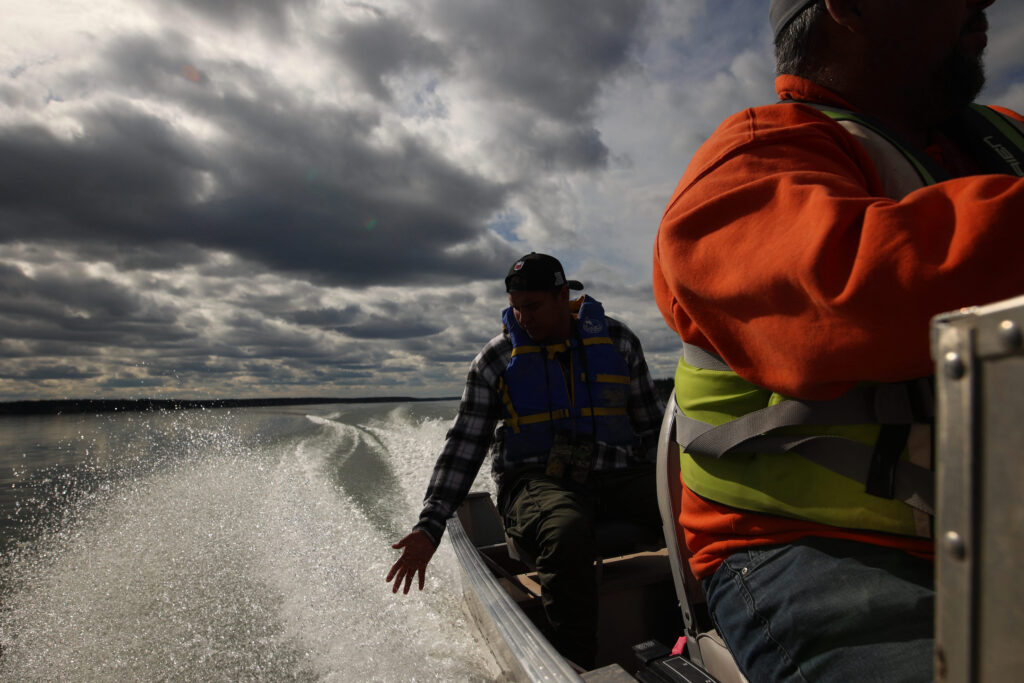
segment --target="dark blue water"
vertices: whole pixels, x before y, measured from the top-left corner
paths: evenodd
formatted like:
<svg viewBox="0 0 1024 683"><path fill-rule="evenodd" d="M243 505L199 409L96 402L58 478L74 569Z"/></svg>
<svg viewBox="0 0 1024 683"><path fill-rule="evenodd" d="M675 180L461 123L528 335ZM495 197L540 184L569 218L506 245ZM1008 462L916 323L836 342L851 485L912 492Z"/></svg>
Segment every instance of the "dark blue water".
<svg viewBox="0 0 1024 683"><path fill-rule="evenodd" d="M425 592L395 597L382 578L397 554L388 546L411 527L455 403L298 406L219 410L0 418L0 554L0 680L178 680L337 681L492 680L498 675L493 661L462 613L458 570L446 541L432 563Z"/></svg>

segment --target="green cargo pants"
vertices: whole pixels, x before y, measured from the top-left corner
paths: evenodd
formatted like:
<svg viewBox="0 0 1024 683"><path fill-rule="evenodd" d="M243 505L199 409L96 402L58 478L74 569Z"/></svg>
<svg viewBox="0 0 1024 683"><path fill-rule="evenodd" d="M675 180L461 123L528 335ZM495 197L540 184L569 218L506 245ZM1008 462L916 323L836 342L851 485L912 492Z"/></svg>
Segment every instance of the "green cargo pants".
<svg viewBox="0 0 1024 683"><path fill-rule="evenodd" d="M519 546L535 558L542 602L552 631L552 642L563 655L585 668L593 667L596 652L597 628L597 593L594 563L596 556L594 528L596 522L607 520L624 520L661 529L653 466L591 473L584 486L550 478L542 471L528 471L520 474L501 488L498 499L506 530Z"/></svg>

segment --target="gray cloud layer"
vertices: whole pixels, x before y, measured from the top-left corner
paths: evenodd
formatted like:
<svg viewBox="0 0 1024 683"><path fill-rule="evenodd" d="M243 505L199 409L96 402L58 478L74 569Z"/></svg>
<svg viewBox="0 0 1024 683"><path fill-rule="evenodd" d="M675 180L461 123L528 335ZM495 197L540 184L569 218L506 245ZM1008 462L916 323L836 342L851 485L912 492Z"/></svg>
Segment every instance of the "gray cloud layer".
<svg viewBox="0 0 1024 683"><path fill-rule="evenodd" d="M669 375L678 344L658 317L649 290L649 249L664 202L696 144L729 112L771 96L767 29L745 0L677 3L665 0L349 2L194 0L171 4L106 0L67 14L68 28L28 14L6 31L14 59L0 64L0 399L112 396L180 396L458 394L468 361L496 330L504 296L499 280L514 257L532 249L552 251L616 314L640 333L657 376ZM1024 100L1009 27L993 35L993 93L1005 105ZM993 26L1021 26L1024 11L1001 2L1007 15Z"/></svg>

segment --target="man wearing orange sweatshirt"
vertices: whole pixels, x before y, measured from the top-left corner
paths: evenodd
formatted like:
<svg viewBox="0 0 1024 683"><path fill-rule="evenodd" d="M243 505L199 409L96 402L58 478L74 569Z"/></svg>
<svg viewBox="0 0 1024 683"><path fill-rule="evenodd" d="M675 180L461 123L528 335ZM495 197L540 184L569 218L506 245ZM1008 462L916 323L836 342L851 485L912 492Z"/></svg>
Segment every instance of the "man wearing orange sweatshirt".
<svg viewBox="0 0 1024 683"><path fill-rule="evenodd" d="M750 681L932 680L933 604L929 429L931 417L929 323L934 314L1024 294L1024 273L1015 263L1024 249L1024 120L1014 112L972 104L984 82L981 58L988 26L983 10L995 0L771 0L770 17L775 32L779 102L728 117L693 157L666 210L655 244L653 286L660 311L685 344L676 380L684 490L680 520L717 627Z"/></svg>

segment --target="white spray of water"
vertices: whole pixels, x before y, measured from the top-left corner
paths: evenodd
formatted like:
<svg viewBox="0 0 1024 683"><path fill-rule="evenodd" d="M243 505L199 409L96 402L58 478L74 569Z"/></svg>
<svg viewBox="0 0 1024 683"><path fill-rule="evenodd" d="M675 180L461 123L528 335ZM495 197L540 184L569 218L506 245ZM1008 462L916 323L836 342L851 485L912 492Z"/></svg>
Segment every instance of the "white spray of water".
<svg viewBox="0 0 1024 683"><path fill-rule="evenodd" d="M279 440L272 448L253 447L219 422L183 416L169 427L192 451L174 464L140 476L127 476L101 488L64 523L41 537L30 552L14 559L8 568L13 589L0 613L0 680L319 680L336 681L493 680L497 674L493 660L461 616L457 569L446 542L431 565L427 591L394 596L383 576L398 554L389 547L393 541L327 474L361 449L375 448L402 483L387 518L412 524L446 426L443 419L414 420L399 410L371 428L316 418L318 427L300 440Z"/></svg>

